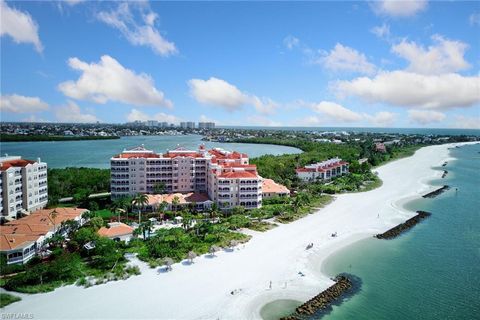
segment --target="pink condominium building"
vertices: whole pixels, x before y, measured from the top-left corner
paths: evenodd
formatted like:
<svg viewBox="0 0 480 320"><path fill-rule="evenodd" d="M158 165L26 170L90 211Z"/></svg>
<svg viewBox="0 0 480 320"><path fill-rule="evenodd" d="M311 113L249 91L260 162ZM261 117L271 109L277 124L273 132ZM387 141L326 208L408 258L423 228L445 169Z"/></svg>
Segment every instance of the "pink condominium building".
<svg viewBox="0 0 480 320"><path fill-rule="evenodd" d="M223 209L230 209L236 206L242 206L248 209L259 208L262 203L262 177L258 175L256 165L250 165L248 155L243 153L227 151L219 148L207 150L203 144L196 150L187 150L181 147L161 154L146 149L142 146L129 150L125 150L121 153L111 158L111 194L113 199L125 196L133 196L139 193L151 194L156 192L156 186L160 184L164 186L163 193L187 193L192 192L207 195L210 200L216 203Z"/></svg>
<svg viewBox="0 0 480 320"><path fill-rule="evenodd" d="M301 180L305 182L311 182L319 180L330 180L331 178L345 174L349 172L349 163L344 161L339 158L333 158L328 160L308 165L304 167L298 168L296 170L297 177Z"/></svg>

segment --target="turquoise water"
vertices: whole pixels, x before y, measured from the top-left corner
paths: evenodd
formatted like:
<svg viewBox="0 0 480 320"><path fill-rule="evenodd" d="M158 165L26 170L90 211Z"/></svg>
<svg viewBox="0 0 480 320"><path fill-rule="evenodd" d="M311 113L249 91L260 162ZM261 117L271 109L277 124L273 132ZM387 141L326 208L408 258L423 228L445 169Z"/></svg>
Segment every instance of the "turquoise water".
<svg viewBox="0 0 480 320"><path fill-rule="evenodd" d="M68 141L28 142L0 142L0 154L19 155L27 159L36 159L39 157L48 164L49 168L78 167L85 167L108 168L110 164L110 158L114 155L120 153L123 149L135 147L144 144L146 148L152 149L157 152L164 152L168 149L174 149L179 145L186 148L192 149L197 149L200 143L204 143L208 148L215 147L220 147L229 150L234 150L248 154L252 158L267 154L271 154L275 155L284 154L301 153L300 149L284 146L235 143L227 143L205 142L201 141L202 136L196 135L180 135L178 136L133 136L112 140Z"/></svg>
<svg viewBox="0 0 480 320"><path fill-rule="evenodd" d="M449 172L446 178L433 181L434 185L448 184L459 189L457 194L453 189L433 199L421 199L410 202L405 206L411 210L423 210L432 212L432 216L421 223L405 234L394 240L367 239L348 247L326 261L322 269L329 275L346 272L359 276L362 280L362 287L360 292L339 306L334 306L332 312L321 319L327 320L350 319L389 319L480 319L480 152L480 144L451 150L457 161L451 161L446 168Z"/></svg>

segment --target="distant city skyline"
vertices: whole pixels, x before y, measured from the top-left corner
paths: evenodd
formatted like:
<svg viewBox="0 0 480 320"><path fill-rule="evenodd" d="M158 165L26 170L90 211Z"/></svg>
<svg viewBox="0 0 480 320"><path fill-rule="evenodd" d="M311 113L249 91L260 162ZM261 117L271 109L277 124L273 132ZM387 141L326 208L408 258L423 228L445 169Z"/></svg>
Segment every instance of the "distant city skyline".
<svg viewBox="0 0 480 320"><path fill-rule="evenodd" d="M138 2L84 1L78 0L42 2L1 0L1 121L84 123L121 123L137 121L154 121L172 123L213 122L218 126L371 127L480 128L480 10L477 2L402 1L350 2Z"/></svg>

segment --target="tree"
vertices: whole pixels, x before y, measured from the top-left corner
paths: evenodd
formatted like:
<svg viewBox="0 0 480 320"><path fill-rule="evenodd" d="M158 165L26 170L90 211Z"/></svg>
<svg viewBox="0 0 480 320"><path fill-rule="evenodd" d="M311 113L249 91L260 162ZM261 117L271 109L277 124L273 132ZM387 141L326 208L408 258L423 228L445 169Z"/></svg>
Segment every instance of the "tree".
<svg viewBox="0 0 480 320"><path fill-rule="evenodd" d="M54 233L56 233L56 219L58 215L58 213L55 208L54 210L49 213L49 215L53 222L54 226Z"/></svg>
<svg viewBox="0 0 480 320"><path fill-rule="evenodd" d="M159 216L159 220L162 220L164 215L165 210L168 208L168 203L166 201L162 201L158 206L157 211L158 209Z"/></svg>
<svg viewBox="0 0 480 320"><path fill-rule="evenodd" d="M95 217L91 219L89 223L95 231L103 227L104 223L103 218L99 217Z"/></svg>
<svg viewBox="0 0 480 320"><path fill-rule="evenodd" d="M139 224L141 223L141 210L144 206L148 204L148 196L145 194L137 194L137 196L132 199L132 205L136 206L138 208L138 212Z"/></svg>
<svg viewBox="0 0 480 320"><path fill-rule="evenodd" d="M180 202L180 200L178 196L174 196L172 200L172 208L175 213L177 210L177 208Z"/></svg>
<svg viewBox="0 0 480 320"><path fill-rule="evenodd" d="M165 192L165 183L161 182L156 182L158 183L155 183L153 187L154 193L155 194L161 194Z"/></svg>
<svg viewBox="0 0 480 320"><path fill-rule="evenodd" d="M213 203L210 209L209 215L210 213L210 217L213 221L218 215L219 211L218 205L215 203Z"/></svg>

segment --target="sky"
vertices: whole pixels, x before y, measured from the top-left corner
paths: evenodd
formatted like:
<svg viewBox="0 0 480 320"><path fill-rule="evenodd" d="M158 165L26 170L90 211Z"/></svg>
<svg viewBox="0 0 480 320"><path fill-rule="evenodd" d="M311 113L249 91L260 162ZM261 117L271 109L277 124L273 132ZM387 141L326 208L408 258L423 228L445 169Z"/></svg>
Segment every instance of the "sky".
<svg viewBox="0 0 480 320"><path fill-rule="evenodd" d="M1 61L0 121L52 122L85 123L90 122L121 123L137 120L155 120L177 123L181 121L213 121L220 125L246 126L391 127L480 128L480 3L476 1L403 1L235 2L138 1L134 2L94 1L0 1Z"/></svg>

